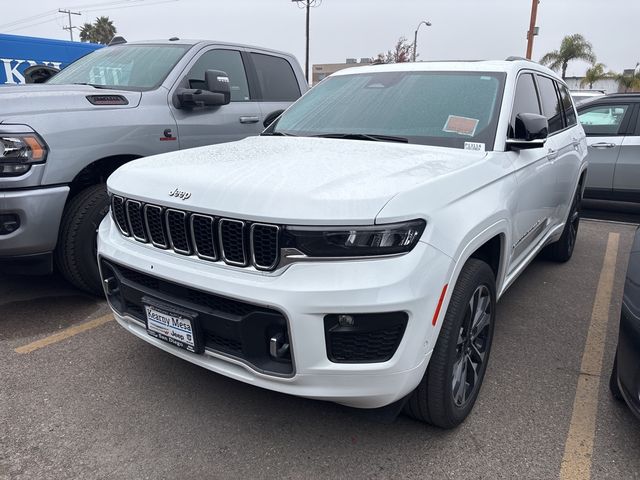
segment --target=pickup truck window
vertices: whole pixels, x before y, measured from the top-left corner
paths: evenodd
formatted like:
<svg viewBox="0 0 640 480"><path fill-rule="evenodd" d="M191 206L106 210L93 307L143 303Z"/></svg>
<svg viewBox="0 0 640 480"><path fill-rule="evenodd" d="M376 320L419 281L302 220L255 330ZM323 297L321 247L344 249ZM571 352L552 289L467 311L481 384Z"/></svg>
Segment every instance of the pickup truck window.
<svg viewBox="0 0 640 480"><path fill-rule="evenodd" d="M522 74L518 79L516 87L514 102L511 119L509 126L509 138L514 138L515 124L515 119L518 114L523 113L541 114L537 91L532 74Z"/></svg>
<svg viewBox="0 0 640 480"><path fill-rule="evenodd" d="M53 77L46 83L58 85L79 84L86 84L98 87L138 91L150 90L158 87L190 47L186 45L121 45L100 49L76 61Z"/></svg>
<svg viewBox="0 0 640 480"><path fill-rule="evenodd" d="M300 88L292 67L286 59L264 54L251 53L252 58L262 91L262 100L267 102L272 101L296 101L300 96Z"/></svg>
<svg viewBox="0 0 640 480"><path fill-rule="evenodd" d="M358 135L379 136L383 142L385 136L405 139L410 143L461 148L465 148L465 142L484 142L486 150L491 150L494 143L505 78L505 73L489 72L442 72L428 71L370 72L334 76L319 84L283 114L272 133L277 134L305 136L349 136L353 138Z"/></svg>
<svg viewBox="0 0 640 480"><path fill-rule="evenodd" d="M189 82L191 88L195 88L206 89L205 78L205 74L206 70L220 70L226 72L229 78L231 94L231 101L249 101L250 97L248 84L245 69L240 52L235 50L215 49L206 52L200 56L187 75Z"/></svg>

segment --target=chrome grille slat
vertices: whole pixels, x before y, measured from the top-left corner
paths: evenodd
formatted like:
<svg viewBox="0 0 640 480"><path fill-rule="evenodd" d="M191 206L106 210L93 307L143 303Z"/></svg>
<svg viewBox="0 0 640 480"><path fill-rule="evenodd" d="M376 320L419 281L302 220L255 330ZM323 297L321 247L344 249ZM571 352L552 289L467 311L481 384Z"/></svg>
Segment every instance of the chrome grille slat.
<svg viewBox="0 0 640 480"><path fill-rule="evenodd" d="M218 260L215 231L214 227L215 223L215 218L210 216L193 213L190 219L190 228L195 252L198 257L208 260L214 261Z"/></svg>
<svg viewBox="0 0 640 480"><path fill-rule="evenodd" d="M131 235L138 241L145 243L147 242L147 236L142 215L142 205L139 201L127 199L125 203L125 210Z"/></svg>
<svg viewBox="0 0 640 480"><path fill-rule="evenodd" d="M281 231L278 225L247 222L236 219L224 218L146 203L112 194L111 202L112 216L118 228L124 236L131 237L140 242L149 243L154 247L173 251L183 255L196 256L201 259L213 262L223 262L230 266L243 267L251 266L258 270L267 271L275 270L280 263L280 249L279 240Z"/></svg>
<svg viewBox="0 0 640 480"><path fill-rule="evenodd" d="M175 252L185 255L191 255L192 251L189 232L187 226L187 218L188 214L184 211L172 209L167 209L165 214L169 243Z"/></svg>
<svg viewBox="0 0 640 480"><path fill-rule="evenodd" d="M223 218L218 222L218 226L222 258L226 264L244 267L248 265L245 242L245 222L238 220Z"/></svg>
<svg viewBox="0 0 640 480"><path fill-rule="evenodd" d="M169 248L169 244L165 225L163 208L155 205L146 204L143 209L144 215L143 215L149 239L153 245L159 248L165 249Z"/></svg>

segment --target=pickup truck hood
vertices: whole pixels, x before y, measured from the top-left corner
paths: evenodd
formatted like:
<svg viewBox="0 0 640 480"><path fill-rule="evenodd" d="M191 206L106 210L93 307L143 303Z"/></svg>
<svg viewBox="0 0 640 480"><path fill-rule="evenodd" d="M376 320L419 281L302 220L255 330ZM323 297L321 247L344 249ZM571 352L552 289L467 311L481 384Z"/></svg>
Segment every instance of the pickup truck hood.
<svg viewBox="0 0 640 480"><path fill-rule="evenodd" d="M182 209L257 221L297 224L371 224L385 204L398 193L415 188L482 160L486 153L458 149L380 142L300 137L263 137L248 138L242 141L153 156L131 162L118 169L108 180L109 191L126 197ZM169 196L176 191L184 193L180 196Z"/></svg>
<svg viewBox="0 0 640 480"><path fill-rule="evenodd" d="M140 103L141 93L118 90L104 89L98 89L90 86L78 85L27 84L18 86L0 86L0 122L10 120L12 116L26 117L45 112L49 113L119 108L134 108ZM129 101L128 105L116 106L93 105L87 99L87 95L117 95L124 96Z"/></svg>

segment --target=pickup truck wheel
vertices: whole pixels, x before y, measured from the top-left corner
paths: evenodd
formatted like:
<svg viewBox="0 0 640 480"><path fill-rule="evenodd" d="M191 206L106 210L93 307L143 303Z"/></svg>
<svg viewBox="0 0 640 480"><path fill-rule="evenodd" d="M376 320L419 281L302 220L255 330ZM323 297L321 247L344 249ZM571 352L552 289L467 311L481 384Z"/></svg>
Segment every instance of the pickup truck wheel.
<svg viewBox="0 0 640 480"><path fill-rule="evenodd" d="M97 228L109 209L108 195L104 184L99 184L85 189L73 198L67 207L61 224L55 258L57 267L65 278L78 289L99 296L103 295L96 257L97 243Z"/></svg>
<svg viewBox="0 0 640 480"><path fill-rule="evenodd" d="M581 196L582 188L579 186L573 198L571 207L561 236L559 240L551 244L545 248L545 252L548 258L554 261L563 263L568 261L572 256L577 237L580 220L581 200Z"/></svg>
<svg viewBox="0 0 640 480"><path fill-rule="evenodd" d="M405 405L405 413L417 419L442 428L452 428L460 424L470 412L477 398L485 373L493 338L496 300L495 279L492 269L483 261L471 257L465 265L456 284L427 370L422 380Z"/></svg>

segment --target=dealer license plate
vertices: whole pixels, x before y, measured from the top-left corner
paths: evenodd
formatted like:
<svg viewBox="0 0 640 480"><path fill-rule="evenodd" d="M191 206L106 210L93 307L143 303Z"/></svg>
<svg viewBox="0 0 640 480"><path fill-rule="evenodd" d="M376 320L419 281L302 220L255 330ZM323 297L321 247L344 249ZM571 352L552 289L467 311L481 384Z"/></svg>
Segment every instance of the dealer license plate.
<svg viewBox="0 0 640 480"><path fill-rule="evenodd" d="M145 310L147 321L147 332L153 336L174 345L192 352L197 352L196 341L196 336L194 330L194 319L178 314L167 309L159 308L155 306L145 305Z"/></svg>

